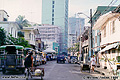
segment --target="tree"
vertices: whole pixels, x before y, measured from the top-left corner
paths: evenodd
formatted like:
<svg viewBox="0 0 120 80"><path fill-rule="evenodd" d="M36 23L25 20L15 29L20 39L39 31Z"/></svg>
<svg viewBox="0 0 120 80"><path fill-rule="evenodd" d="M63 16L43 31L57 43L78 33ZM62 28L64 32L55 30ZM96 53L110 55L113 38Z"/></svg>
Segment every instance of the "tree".
<svg viewBox="0 0 120 80"><path fill-rule="evenodd" d="M19 37L21 38L18 38L19 43L18 41L17 45L20 45L24 47L31 47L28 42L28 41L23 38L23 37Z"/></svg>
<svg viewBox="0 0 120 80"><path fill-rule="evenodd" d="M19 38L20 37L24 37L24 33L20 31L18 33Z"/></svg>
<svg viewBox="0 0 120 80"><path fill-rule="evenodd" d="M79 42L75 44L75 48L78 53L79 51Z"/></svg>
<svg viewBox="0 0 120 80"><path fill-rule="evenodd" d="M11 37L13 36L9 33L6 38L6 44L13 45L14 45L18 43L18 39L13 37Z"/></svg>
<svg viewBox="0 0 120 80"><path fill-rule="evenodd" d="M25 16L23 16L19 15L16 19L16 23L17 22L21 25L25 27L30 27L32 25L30 24L29 23L29 22L26 18L25 20Z"/></svg>
<svg viewBox="0 0 120 80"><path fill-rule="evenodd" d="M4 33L6 33L4 29L5 28L0 27L0 46L5 44L6 42L6 34Z"/></svg>
<svg viewBox="0 0 120 80"><path fill-rule="evenodd" d="M13 37L12 36L10 33L8 36L7 34L6 42L7 44L12 45L20 45L24 47L31 47L28 42L28 41L23 38L25 37L21 37L17 38Z"/></svg>

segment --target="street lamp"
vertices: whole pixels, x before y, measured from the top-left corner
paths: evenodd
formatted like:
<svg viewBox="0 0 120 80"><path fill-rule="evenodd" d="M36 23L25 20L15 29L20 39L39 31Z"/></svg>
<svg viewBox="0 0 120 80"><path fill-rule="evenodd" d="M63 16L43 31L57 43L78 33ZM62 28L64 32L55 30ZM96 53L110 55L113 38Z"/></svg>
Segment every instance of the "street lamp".
<svg viewBox="0 0 120 80"><path fill-rule="evenodd" d="M86 17L90 19L91 28L90 29L90 38L89 41L90 39L89 43L90 41L89 50L90 50L89 53L89 58L92 54L93 56L93 50L92 49L93 45L92 36L92 28L93 24L92 19L92 9L90 9L90 17L85 14L81 12L77 13L78 15L82 14L86 16ZM80 26L80 56L81 54L81 24Z"/></svg>
<svg viewBox="0 0 120 80"><path fill-rule="evenodd" d="M76 13L80 15L81 14L85 15L86 17L90 19L90 17L85 14L81 12L78 12L80 13Z"/></svg>

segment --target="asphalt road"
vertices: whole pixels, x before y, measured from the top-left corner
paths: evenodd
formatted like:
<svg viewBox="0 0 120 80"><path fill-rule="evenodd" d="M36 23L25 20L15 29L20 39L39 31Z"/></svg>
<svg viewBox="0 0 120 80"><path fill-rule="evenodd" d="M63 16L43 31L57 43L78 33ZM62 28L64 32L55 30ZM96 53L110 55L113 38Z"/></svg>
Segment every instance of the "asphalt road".
<svg viewBox="0 0 120 80"><path fill-rule="evenodd" d="M66 63L64 64L58 63L60 64L56 63L56 61L51 61L47 62L47 64L39 66L37 67L41 67L45 69L45 76L42 78L45 80L110 80L108 79L107 79L100 78L104 76L100 74L95 72L96 73L81 72L80 71L80 66L77 64L70 64ZM24 75L17 71L13 71L15 72L7 72L7 73L3 75L1 71L0 73L0 80L25 80ZM28 79L31 80L40 80L40 77L33 77L32 79Z"/></svg>

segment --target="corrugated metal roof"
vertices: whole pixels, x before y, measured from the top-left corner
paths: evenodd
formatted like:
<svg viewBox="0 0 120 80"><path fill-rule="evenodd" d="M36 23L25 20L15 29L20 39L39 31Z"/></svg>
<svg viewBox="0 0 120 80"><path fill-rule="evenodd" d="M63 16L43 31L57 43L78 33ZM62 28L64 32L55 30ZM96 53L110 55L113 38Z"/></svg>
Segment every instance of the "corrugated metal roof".
<svg viewBox="0 0 120 80"><path fill-rule="evenodd" d="M99 17L104 14L105 14L110 11L112 11L118 6L98 6L95 12L94 13L92 18L94 19L92 19L94 23L95 22L96 22Z"/></svg>

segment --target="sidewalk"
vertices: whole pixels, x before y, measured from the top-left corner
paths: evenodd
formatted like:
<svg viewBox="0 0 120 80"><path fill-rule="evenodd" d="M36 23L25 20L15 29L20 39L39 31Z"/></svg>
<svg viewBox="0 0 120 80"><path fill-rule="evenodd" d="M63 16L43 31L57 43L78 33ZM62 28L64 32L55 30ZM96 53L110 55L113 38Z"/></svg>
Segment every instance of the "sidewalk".
<svg viewBox="0 0 120 80"><path fill-rule="evenodd" d="M94 70L96 70L94 71L106 76L113 75L112 72L111 72L107 69L106 69L99 67L98 69L96 66Z"/></svg>
<svg viewBox="0 0 120 80"><path fill-rule="evenodd" d="M110 77L110 80L120 80L120 77L116 75L112 75L114 74L107 69L101 68L102 67L98 68L96 67L94 70L94 71L99 73L105 76L106 77Z"/></svg>

